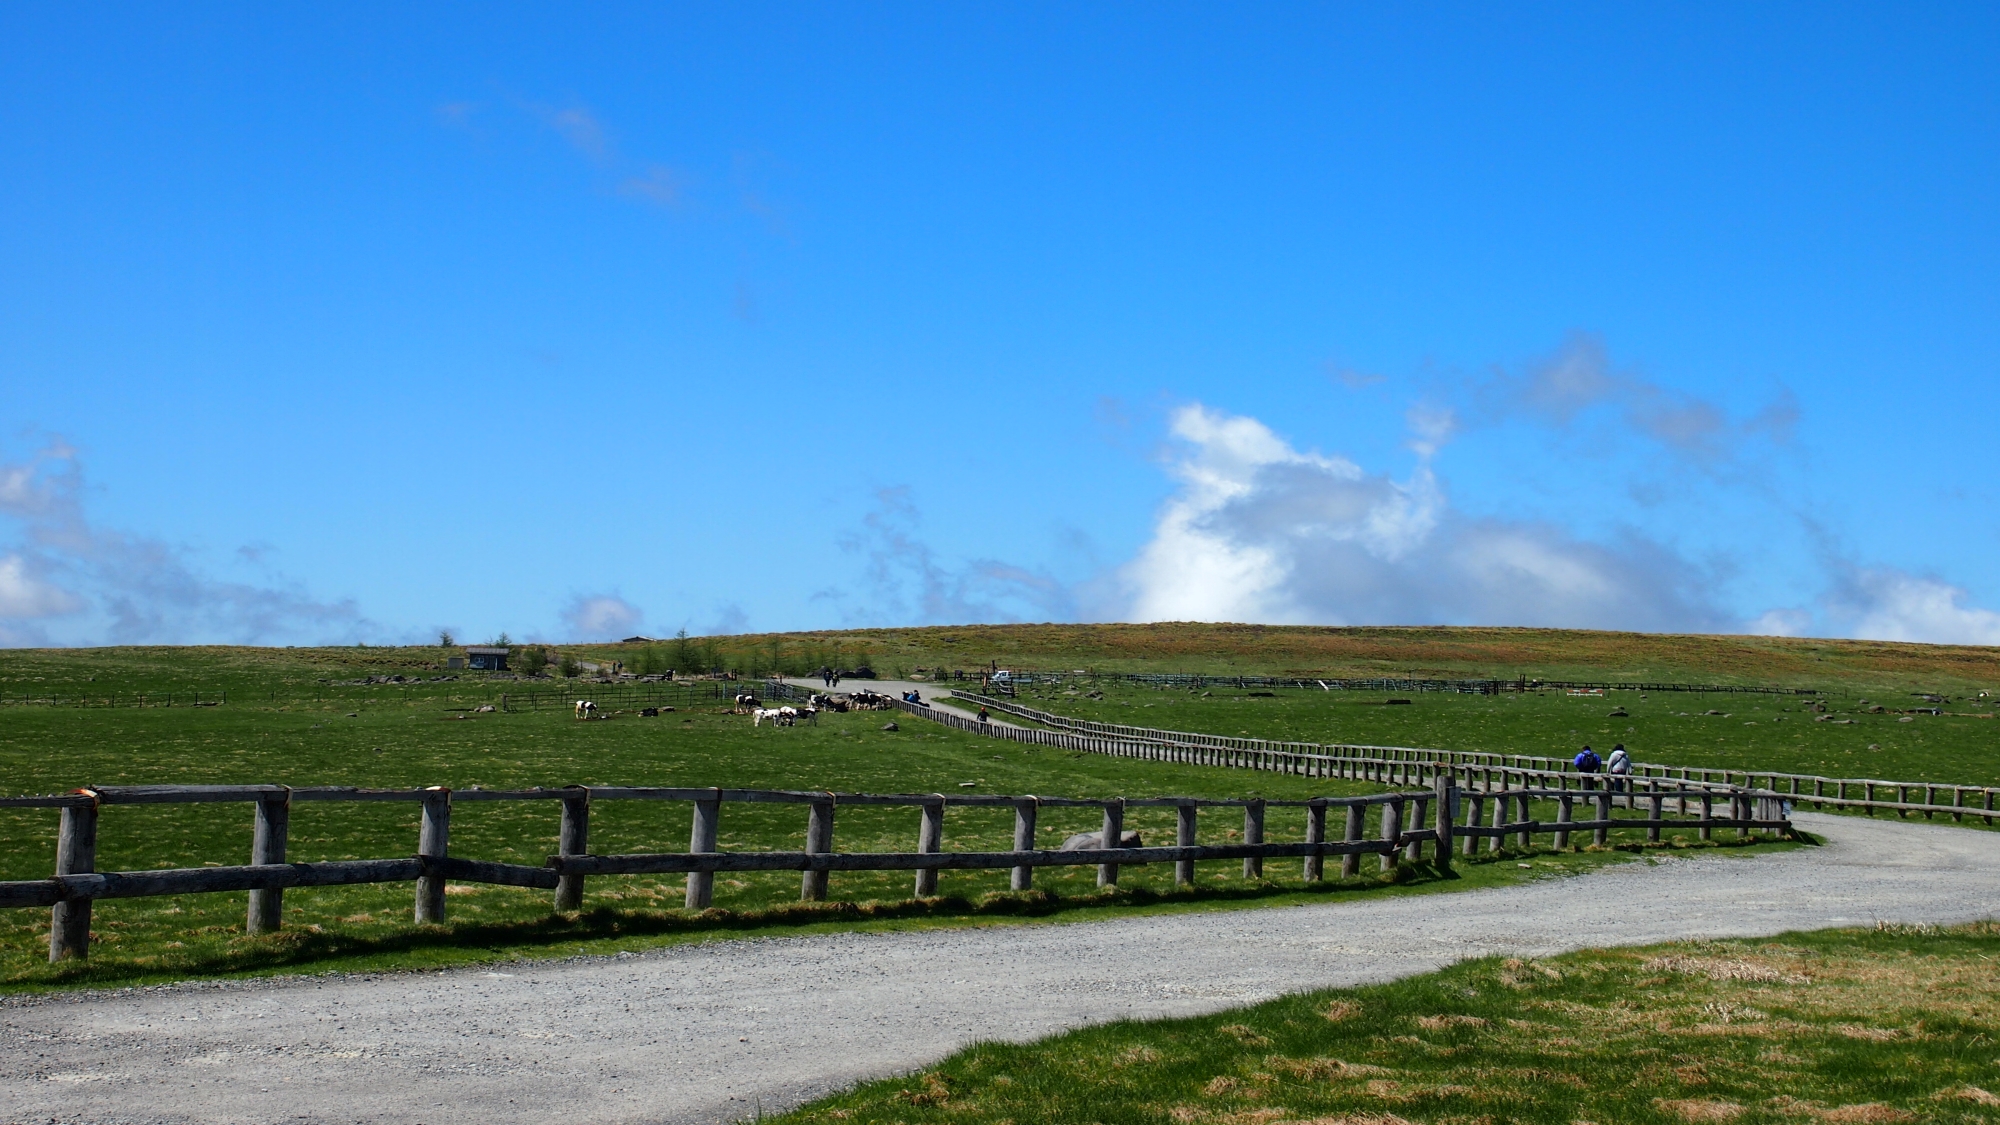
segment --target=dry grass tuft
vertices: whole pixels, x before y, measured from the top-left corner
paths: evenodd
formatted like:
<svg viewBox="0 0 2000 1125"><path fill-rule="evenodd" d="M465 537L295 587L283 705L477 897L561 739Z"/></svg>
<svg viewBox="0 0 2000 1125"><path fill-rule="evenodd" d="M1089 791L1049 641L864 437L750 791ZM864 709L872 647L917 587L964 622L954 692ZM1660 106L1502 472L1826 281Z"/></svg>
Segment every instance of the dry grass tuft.
<svg viewBox="0 0 2000 1125"><path fill-rule="evenodd" d="M1744 1106L1733 1102L1710 1100L1679 1100L1655 1099L1654 1105L1661 1110L1679 1117L1687 1122L1724 1122L1733 1120L1744 1112Z"/></svg>
<svg viewBox="0 0 2000 1125"><path fill-rule="evenodd" d="M1721 958L1668 955L1647 961L1641 967L1642 971L1662 971L1687 976L1700 976L1715 981L1739 981L1801 985L1812 983L1811 978L1795 972L1786 972L1768 965L1737 958Z"/></svg>
<svg viewBox="0 0 2000 1125"><path fill-rule="evenodd" d="M1948 1098L1969 1101L1982 1106L2000 1106L2000 1097L1980 1087L1968 1085L1954 1090L1940 1092L1936 1097L1941 1099Z"/></svg>
<svg viewBox="0 0 2000 1125"><path fill-rule="evenodd" d="M903 1101L915 1106L942 1106L950 1100L950 1092L942 1076L935 1070L922 1075L923 1090L902 1090L896 1096L896 1100Z"/></svg>
<svg viewBox="0 0 2000 1125"><path fill-rule="evenodd" d="M1820 1121L1845 1125L1899 1125L1919 1120L1916 1114L1879 1103L1863 1103L1842 1106L1815 1112L1814 1116Z"/></svg>
<svg viewBox="0 0 2000 1125"><path fill-rule="evenodd" d="M1220 1027L1218 1031L1233 1038L1238 1042L1246 1046L1257 1047L1269 1045L1270 1040L1249 1026L1241 1024L1233 1024Z"/></svg>
<svg viewBox="0 0 2000 1125"><path fill-rule="evenodd" d="M1449 1030L1454 1027L1486 1027L1489 1021L1480 1017L1458 1014L1448 1014L1419 1017L1416 1021L1421 1028L1431 1031Z"/></svg>
<svg viewBox="0 0 2000 1125"><path fill-rule="evenodd" d="M1393 1073L1389 1069L1374 1065L1350 1063L1336 1058L1321 1058L1299 1059L1274 1056L1264 1060L1264 1065L1272 1070L1307 1080L1325 1080L1383 1076Z"/></svg>
<svg viewBox="0 0 2000 1125"><path fill-rule="evenodd" d="M1331 1022L1338 1022L1359 1014L1361 1010L1360 1005L1344 1000L1334 1000L1321 1013L1324 1018Z"/></svg>

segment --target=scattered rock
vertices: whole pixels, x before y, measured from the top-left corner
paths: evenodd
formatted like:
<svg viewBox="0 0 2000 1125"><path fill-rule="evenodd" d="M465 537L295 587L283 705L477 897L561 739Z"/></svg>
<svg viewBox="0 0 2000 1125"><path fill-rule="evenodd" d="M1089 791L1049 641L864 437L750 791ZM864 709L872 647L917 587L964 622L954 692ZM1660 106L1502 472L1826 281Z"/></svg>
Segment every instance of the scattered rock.
<svg viewBox="0 0 2000 1125"><path fill-rule="evenodd" d="M1871 751L1880 751L1880 745L1875 743L1870 743L1866 748Z"/></svg>
<svg viewBox="0 0 2000 1125"><path fill-rule="evenodd" d="M1898 723L1908 723L1916 721L1913 716L1905 715L1898 718Z"/></svg>
<svg viewBox="0 0 2000 1125"><path fill-rule="evenodd" d="M492 704L486 704L473 709L478 713L492 713L497 710Z"/></svg>
<svg viewBox="0 0 2000 1125"><path fill-rule="evenodd" d="M1608 717L1615 718L1622 718L1629 717L1629 713L1621 707L1609 712Z"/></svg>
<svg viewBox="0 0 2000 1125"><path fill-rule="evenodd" d="M1389 699L1385 701L1384 705L1412 705L1413 701L1408 699Z"/></svg>
<svg viewBox="0 0 2000 1125"><path fill-rule="evenodd" d="M892 721L885 723L881 729L888 732L894 732L900 729L897 723Z"/></svg>

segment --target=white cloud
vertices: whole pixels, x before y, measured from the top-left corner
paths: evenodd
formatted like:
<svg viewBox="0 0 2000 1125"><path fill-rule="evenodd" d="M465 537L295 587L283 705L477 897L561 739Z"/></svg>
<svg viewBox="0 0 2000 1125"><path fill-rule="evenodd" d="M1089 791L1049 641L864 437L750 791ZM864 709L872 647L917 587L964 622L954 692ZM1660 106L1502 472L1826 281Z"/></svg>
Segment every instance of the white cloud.
<svg viewBox="0 0 2000 1125"><path fill-rule="evenodd" d="M617 595L602 594L575 597L561 615L572 639L583 640L618 639L635 633L643 618L643 612Z"/></svg>
<svg viewBox="0 0 2000 1125"><path fill-rule="evenodd" d="M1862 639L1957 644L2000 645L2000 613L1968 605L1968 591L1938 579L1917 576L1890 567L1855 569L1845 575L1830 600L1830 615L1847 623L1847 635Z"/></svg>
<svg viewBox="0 0 2000 1125"><path fill-rule="evenodd" d="M21 538L0 561L0 644L50 644L46 629L25 623L72 614L80 615L78 640L114 643L232 641L246 644L285 638L318 641L363 638L372 627L350 600L324 603L291 586L225 581L208 576L186 550L163 541L93 524L83 507L83 466L76 450L57 438L24 462L0 466L0 515L17 525Z"/></svg>
<svg viewBox="0 0 2000 1125"><path fill-rule="evenodd" d="M1182 485L1160 512L1152 539L1121 572L1132 620L1220 620L1320 624L1409 623L1497 624L1662 630L1727 628L1730 620L1708 600L1709 575L1671 550L1632 532L1609 544L1586 542L1551 524L1474 518L1452 510L1428 457L1451 434L1451 418L1429 411L1411 417L1419 463L1404 481L1366 472L1347 458L1297 450L1255 418L1228 415L1195 403L1174 413L1171 430L1183 453L1170 469Z"/></svg>
<svg viewBox="0 0 2000 1125"><path fill-rule="evenodd" d="M1808 610L1800 608L1778 608L1769 610L1746 623L1741 632L1753 635L1788 637L1810 636L1814 623L1813 614Z"/></svg>
<svg viewBox="0 0 2000 1125"><path fill-rule="evenodd" d="M0 558L0 619L35 619L72 613L83 607L82 601L62 588L38 579L29 572L27 560L19 553Z"/></svg>

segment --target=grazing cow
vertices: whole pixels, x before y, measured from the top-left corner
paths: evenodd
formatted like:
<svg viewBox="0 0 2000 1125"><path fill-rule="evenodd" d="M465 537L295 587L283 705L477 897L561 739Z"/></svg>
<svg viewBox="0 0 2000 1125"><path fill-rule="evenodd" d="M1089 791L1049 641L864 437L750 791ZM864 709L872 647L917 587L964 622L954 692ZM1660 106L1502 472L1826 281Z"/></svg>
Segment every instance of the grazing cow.
<svg viewBox="0 0 2000 1125"><path fill-rule="evenodd" d="M790 720L784 713L785 709L770 709L758 708L753 710L753 726L760 726L767 718L774 726L785 725L791 725Z"/></svg>
<svg viewBox="0 0 2000 1125"><path fill-rule="evenodd" d="M753 693L738 693L734 698L734 706L737 713L742 713L756 710L762 707L761 701Z"/></svg>
<svg viewBox="0 0 2000 1125"><path fill-rule="evenodd" d="M598 710L597 706L593 701L579 700L574 705L575 717L580 720L596 718Z"/></svg>

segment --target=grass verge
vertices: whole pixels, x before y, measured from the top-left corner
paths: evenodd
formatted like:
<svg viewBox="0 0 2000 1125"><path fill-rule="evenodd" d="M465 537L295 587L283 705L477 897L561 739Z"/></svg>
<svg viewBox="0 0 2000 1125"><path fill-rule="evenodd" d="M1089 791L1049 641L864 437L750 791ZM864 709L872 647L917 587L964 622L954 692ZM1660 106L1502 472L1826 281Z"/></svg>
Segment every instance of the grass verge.
<svg viewBox="0 0 2000 1125"><path fill-rule="evenodd" d="M1696 942L1585 952L1544 960L1485 958L1385 985L1307 993L1199 1018L1111 1023L1027 1044L979 1044L919 1073L866 1084L779 1117L785 1123L1141 1123L1163 1125L1591 1125L1705 1122L2000 1122L2000 975L2000 924L1966 927L1820 931L1752 941Z"/></svg>

